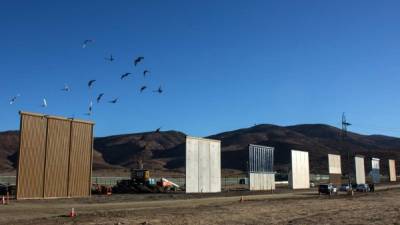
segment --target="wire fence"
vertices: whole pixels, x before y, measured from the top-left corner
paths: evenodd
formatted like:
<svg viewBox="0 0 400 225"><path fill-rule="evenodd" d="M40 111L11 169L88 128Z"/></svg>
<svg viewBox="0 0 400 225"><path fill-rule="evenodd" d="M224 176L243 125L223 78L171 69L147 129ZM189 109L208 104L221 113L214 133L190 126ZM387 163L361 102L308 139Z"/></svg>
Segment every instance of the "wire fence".
<svg viewBox="0 0 400 225"><path fill-rule="evenodd" d="M225 189L233 186L238 187L242 186L244 187L249 184L249 177L245 176L231 176L227 177L221 177L221 185L223 189ZM113 186L117 184L120 180L127 180L131 177L92 177L92 184L102 185L109 186ZM314 174L310 174L310 182L316 183L316 184L320 183L329 182L329 175ZM16 176L0 176L0 184L12 185L16 185ZM175 183L180 186L184 186L186 180L184 176L180 177L164 177L168 180ZM387 176L381 176L381 182L385 182L389 180ZM161 177L152 177L157 181L161 179ZM288 182L287 181L283 181L282 185ZM368 182L369 180L369 176L366 176ZM343 176L343 180L347 179Z"/></svg>

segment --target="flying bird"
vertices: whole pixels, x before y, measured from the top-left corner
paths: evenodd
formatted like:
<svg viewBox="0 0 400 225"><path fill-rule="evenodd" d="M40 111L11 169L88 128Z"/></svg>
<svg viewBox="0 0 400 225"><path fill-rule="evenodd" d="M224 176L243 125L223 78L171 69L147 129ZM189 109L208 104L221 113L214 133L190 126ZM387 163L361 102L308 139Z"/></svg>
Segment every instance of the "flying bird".
<svg viewBox="0 0 400 225"><path fill-rule="evenodd" d="M94 102L90 101L88 111L89 112L85 114L89 116L92 114L93 105L93 103Z"/></svg>
<svg viewBox="0 0 400 225"><path fill-rule="evenodd" d="M10 105L14 104L19 96L21 95L19 94L15 95L17 96L12 97L9 103L10 103Z"/></svg>
<svg viewBox="0 0 400 225"><path fill-rule="evenodd" d="M134 61L134 65L137 66L137 64L141 62L143 59L144 61L144 57L140 56L141 57L137 57Z"/></svg>
<svg viewBox="0 0 400 225"><path fill-rule="evenodd" d="M47 100L44 98L43 97L42 106L44 108L48 107L47 106Z"/></svg>
<svg viewBox="0 0 400 225"><path fill-rule="evenodd" d="M96 80L90 80L88 83L88 86L90 89Z"/></svg>
<svg viewBox="0 0 400 225"><path fill-rule="evenodd" d="M122 75L121 75L120 79L122 80L129 76L131 73L127 72L129 73L126 73Z"/></svg>
<svg viewBox="0 0 400 225"><path fill-rule="evenodd" d="M158 89L153 91L154 92L158 92L156 93L162 94L163 92L163 91L161 86L160 85Z"/></svg>
<svg viewBox="0 0 400 225"><path fill-rule="evenodd" d="M146 86L142 86L140 89L141 94L147 87Z"/></svg>
<svg viewBox="0 0 400 225"><path fill-rule="evenodd" d="M99 103L104 94L105 93L100 93L97 98L96 100L98 104Z"/></svg>
<svg viewBox="0 0 400 225"><path fill-rule="evenodd" d="M105 60L107 60L111 62L113 62L115 59L112 54L111 54L109 58L105 58Z"/></svg>
<svg viewBox="0 0 400 225"><path fill-rule="evenodd" d="M147 73L151 72L148 70L144 70L143 75L145 77L146 77Z"/></svg>
<svg viewBox="0 0 400 225"><path fill-rule="evenodd" d="M88 45L89 44L95 42L93 40L89 39L88 39L84 41L82 45L82 48L86 48Z"/></svg>
<svg viewBox="0 0 400 225"><path fill-rule="evenodd" d="M119 98L116 98L108 102L113 104L117 103L118 99Z"/></svg>
<svg viewBox="0 0 400 225"><path fill-rule="evenodd" d="M66 84L65 84L63 89L61 89L62 91L69 92L70 90L69 86Z"/></svg>

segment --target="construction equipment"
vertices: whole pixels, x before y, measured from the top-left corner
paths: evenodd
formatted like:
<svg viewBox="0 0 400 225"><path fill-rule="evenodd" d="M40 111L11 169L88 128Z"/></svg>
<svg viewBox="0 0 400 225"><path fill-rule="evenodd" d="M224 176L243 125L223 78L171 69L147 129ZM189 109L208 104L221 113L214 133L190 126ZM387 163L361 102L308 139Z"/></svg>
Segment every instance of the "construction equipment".
<svg viewBox="0 0 400 225"><path fill-rule="evenodd" d="M150 172L148 170L142 169L131 169L131 180L138 184L146 184L150 178Z"/></svg>
<svg viewBox="0 0 400 225"><path fill-rule="evenodd" d="M131 169L131 179L127 180L122 180L118 182L116 186L113 187L113 193L160 193L164 192L177 191L180 187L176 184L162 177L157 183L155 179L150 177L150 172L145 169Z"/></svg>

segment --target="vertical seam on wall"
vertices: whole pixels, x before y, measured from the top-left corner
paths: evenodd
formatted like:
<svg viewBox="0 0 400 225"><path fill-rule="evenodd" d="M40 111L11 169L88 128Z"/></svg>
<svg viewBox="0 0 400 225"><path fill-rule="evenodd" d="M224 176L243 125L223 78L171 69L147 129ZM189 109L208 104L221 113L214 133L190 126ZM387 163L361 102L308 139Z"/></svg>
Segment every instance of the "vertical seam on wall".
<svg viewBox="0 0 400 225"><path fill-rule="evenodd" d="M198 192L202 192L202 190L200 188L200 141L199 139L197 146L197 168L198 166L197 172L198 188Z"/></svg>
<svg viewBox="0 0 400 225"><path fill-rule="evenodd" d="M45 142L46 140L45 149L44 163L43 178L43 198L45 198L45 191L46 175L47 158L48 141L48 136L49 120L45 117L41 117L46 119L46 131Z"/></svg>
<svg viewBox="0 0 400 225"><path fill-rule="evenodd" d="M67 173L67 197L71 197L70 194L70 175L71 177L70 170L71 158L72 142L73 123L72 119L70 122L70 128L69 145L69 151Z"/></svg>
<svg viewBox="0 0 400 225"><path fill-rule="evenodd" d="M209 159L208 160L209 164L208 169L209 175L208 188L208 192L211 192L212 180L212 176L211 178L212 173L211 172L212 168L210 167L210 163L212 163L211 160L211 153L212 149L211 142L209 142L208 154L209 158L208 156Z"/></svg>
<svg viewBox="0 0 400 225"><path fill-rule="evenodd" d="M91 126L91 147L90 152L91 150L90 166L89 183L89 188L88 193L89 191L89 196L91 196L91 187L92 183L91 179L92 179L93 161L93 153L94 137L94 124L89 125Z"/></svg>
<svg viewBox="0 0 400 225"><path fill-rule="evenodd" d="M19 163L21 156L21 151L22 135L22 122L23 116L20 112L20 124L19 141L18 151L17 168L18 168L16 173L16 188L16 197L18 200L19 194L19 188L20 188L18 184L19 184L19 173L18 171L20 171L20 161Z"/></svg>

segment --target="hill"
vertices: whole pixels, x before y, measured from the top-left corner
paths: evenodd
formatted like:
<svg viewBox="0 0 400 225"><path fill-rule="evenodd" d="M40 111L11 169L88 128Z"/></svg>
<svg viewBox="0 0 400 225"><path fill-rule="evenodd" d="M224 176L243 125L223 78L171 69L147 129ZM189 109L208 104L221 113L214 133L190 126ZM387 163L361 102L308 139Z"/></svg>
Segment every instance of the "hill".
<svg viewBox="0 0 400 225"><path fill-rule="evenodd" d="M255 144L275 147L275 170L286 173L290 162L290 149L309 151L311 172L323 174L327 173L327 153L341 154L343 169L347 171L347 155L362 154L368 158L375 157L383 159L381 164L382 172L387 173L387 159L392 158L400 161L400 139L381 135L363 135L349 132L343 142L340 129L331 126L320 124L313 124L290 126L280 126L265 124L222 133L210 136L207 138L222 140L222 167L225 173L246 171L248 149L248 144ZM114 170L138 167L139 162L143 163L144 167L158 173L183 173L185 162L185 134L177 131L167 131L158 133L145 133L127 134L95 138L94 145L94 170ZM14 131L0 132L0 171L6 171L15 170L18 144L18 132ZM366 167L368 172L371 163L366 162Z"/></svg>

